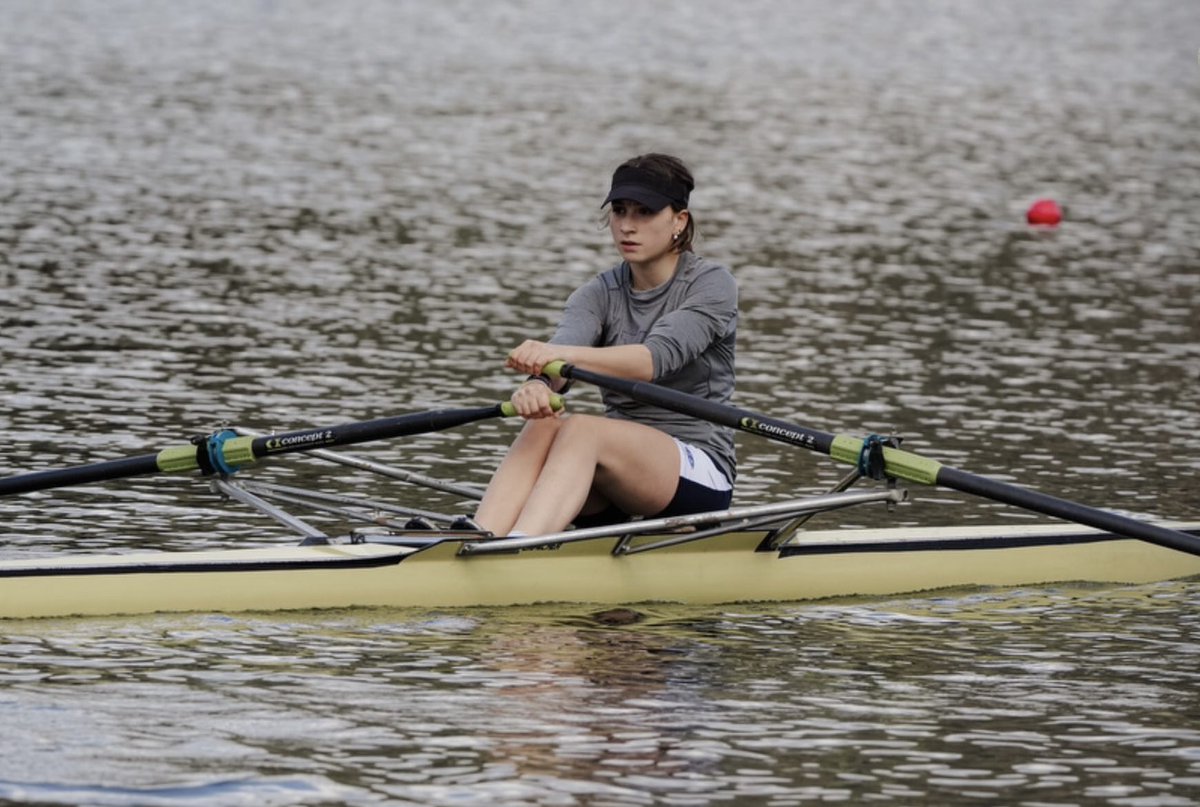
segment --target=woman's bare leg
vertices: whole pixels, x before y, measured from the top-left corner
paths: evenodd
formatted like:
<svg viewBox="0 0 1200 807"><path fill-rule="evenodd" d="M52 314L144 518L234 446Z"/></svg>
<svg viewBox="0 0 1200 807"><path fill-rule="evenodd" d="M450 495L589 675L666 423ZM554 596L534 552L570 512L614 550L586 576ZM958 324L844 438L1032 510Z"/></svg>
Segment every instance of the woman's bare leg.
<svg viewBox="0 0 1200 807"><path fill-rule="evenodd" d="M498 535L507 535L512 529L542 470L561 423L557 417L527 421L492 478L478 507L474 519L478 525Z"/></svg>
<svg viewBox="0 0 1200 807"><path fill-rule="evenodd" d="M588 415L574 415L561 421L544 457L538 474L511 529L532 535L563 530L581 510L593 490L624 511L633 514L657 513L669 503L677 488L679 475L679 453L674 440L663 432L638 423Z"/></svg>

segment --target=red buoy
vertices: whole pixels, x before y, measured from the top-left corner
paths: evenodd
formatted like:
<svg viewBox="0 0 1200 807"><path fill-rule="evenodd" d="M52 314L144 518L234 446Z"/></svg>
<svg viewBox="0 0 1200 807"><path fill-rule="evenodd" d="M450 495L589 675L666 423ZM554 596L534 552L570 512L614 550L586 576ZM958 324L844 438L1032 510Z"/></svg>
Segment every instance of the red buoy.
<svg viewBox="0 0 1200 807"><path fill-rule="evenodd" d="M1028 223L1032 225L1054 227L1062 221L1062 212L1058 204L1052 199L1039 199L1030 206L1026 215Z"/></svg>

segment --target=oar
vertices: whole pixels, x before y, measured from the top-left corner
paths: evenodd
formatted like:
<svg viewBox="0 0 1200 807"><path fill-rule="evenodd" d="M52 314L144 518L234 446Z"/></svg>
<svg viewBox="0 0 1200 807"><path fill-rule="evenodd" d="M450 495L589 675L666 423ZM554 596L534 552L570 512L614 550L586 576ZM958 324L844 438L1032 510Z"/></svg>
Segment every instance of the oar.
<svg viewBox="0 0 1200 807"><path fill-rule="evenodd" d="M79 466L33 472L0 479L0 495L8 495L157 473L178 473L200 470L207 474L216 472L231 473L259 459L276 455L440 431L495 417L508 417L516 414L510 401L499 404L474 408L432 410L366 421L352 422L336 426L257 436L237 436L233 431L223 431L207 437L196 438L189 444L169 447L155 453ZM559 409L563 403L557 395L552 405Z"/></svg>
<svg viewBox="0 0 1200 807"><path fill-rule="evenodd" d="M1200 556L1200 538L1178 531L966 472L900 449L883 447L884 473L888 476L920 484L946 487L1047 515ZM644 403L668 409L739 430L825 454L838 461L857 465L864 446L864 439L846 435L837 435L790 423L653 384L612 377L578 368L562 362L554 362L543 369L547 375L580 380L617 392Z"/></svg>

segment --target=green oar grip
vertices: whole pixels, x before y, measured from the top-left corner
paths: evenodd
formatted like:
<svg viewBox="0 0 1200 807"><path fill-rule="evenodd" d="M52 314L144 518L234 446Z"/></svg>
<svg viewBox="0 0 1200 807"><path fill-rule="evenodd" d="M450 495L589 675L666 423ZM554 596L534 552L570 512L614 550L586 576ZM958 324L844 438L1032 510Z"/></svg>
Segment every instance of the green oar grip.
<svg viewBox="0 0 1200 807"><path fill-rule="evenodd" d="M256 459L253 449L253 438L248 436L239 436L225 441L222 447L222 451L226 464L234 467L252 464Z"/></svg>
<svg viewBox="0 0 1200 807"><path fill-rule="evenodd" d="M180 473L193 471L201 468L197 458L198 446L193 444L165 448L156 454L158 470L165 473ZM223 460L227 466L234 468L254 463L256 459L253 449L253 437L241 436L225 440L220 447Z"/></svg>
<svg viewBox="0 0 1200 807"><path fill-rule="evenodd" d="M910 482L932 486L937 484L937 477L942 463L899 449L882 447L886 474L892 477ZM829 455L834 460L857 466L863 446L863 440L849 435L836 435L831 445Z"/></svg>
<svg viewBox="0 0 1200 807"><path fill-rule="evenodd" d="M500 405L502 417L512 417L517 415L517 411L511 401L505 401ZM565 404L563 397L557 394L552 394L550 400L551 409L557 412L562 410Z"/></svg>
<svg viewBox="0 0 1200 807"><path fill-rule="evenodd" d="M199 466L196 457L196 446L190 444L166 448L157 453L157 466L160 471L166 473L179 473L197 470Z"/></svg>

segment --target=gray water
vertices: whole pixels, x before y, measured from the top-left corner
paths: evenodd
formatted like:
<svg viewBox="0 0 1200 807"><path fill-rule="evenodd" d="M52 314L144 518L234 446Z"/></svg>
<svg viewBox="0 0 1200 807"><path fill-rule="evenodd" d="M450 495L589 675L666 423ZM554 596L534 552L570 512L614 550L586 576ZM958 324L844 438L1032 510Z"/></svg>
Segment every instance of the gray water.
<svg viewBox="0 0 1200 807"><path fill-rule="evenodd" d="M900 433L908 447L959 467L1142 517L1200 518L1200 63L1200 6L1193 2L809 3L286 3L8 2L0 26L0 474L147 453L228 424L286 429L504 399L514 382L500 360L520 338L547 335L568 292L615 259L597 210L613 166L634 152L672 150L695 168L699 251L732 266L741 286L738 404L828 431ZM693 609L647 606L636 623L612 625L580 606L456 612L364 612L27 622L0 625L0 799L61 804L785 804L825 802L1171 805L1200 803L1197 584L1186 582L1123 589L966 592L888 601ZM149 478L0 500L5 556L270 544L293 539L217 500L195 479ZM370 457L460 481L483 484L517 425L495 421L361 450ZM739 502L821 491L844 471L820 457L741 435ZM846 526L1034 521L1041 517L965 497L915 489L911 505L839 517ZM1027 228L1023 211L1043 195L1059 199L1067 218L1054 231ZM298 457L248 472L262 478L326 480ZM458 501L401 489L411 503L462 509ZM382 495L381 483L349 474L351 488ZM587 390L571 406L596 406Z"/></svg>

